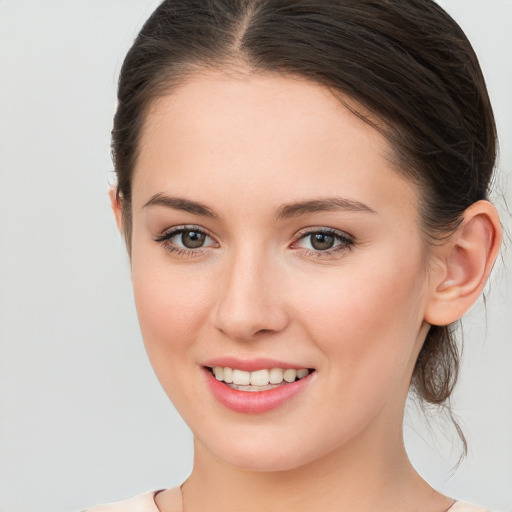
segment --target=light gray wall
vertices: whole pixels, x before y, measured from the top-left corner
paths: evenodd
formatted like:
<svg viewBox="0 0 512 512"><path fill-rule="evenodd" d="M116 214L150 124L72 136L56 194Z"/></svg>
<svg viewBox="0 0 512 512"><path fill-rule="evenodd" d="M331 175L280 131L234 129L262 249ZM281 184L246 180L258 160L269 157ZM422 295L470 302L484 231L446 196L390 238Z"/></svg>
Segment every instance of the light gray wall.
<svg viewBox="0 0 512 512"><path fill-rule="evenodd" d="M156 381L143 350L130 291L129 268L124 248L111 218L106 192L112 177L109 153L109 133L115 105L115 82L122 58L141 24L159 2L155 0L0 0L0 497L0 512L65 512L147 491L180 483L191 468L191 436ZM457 447L451 448L450 428L435 420L430 429L412 409L406 420L407 447L418 469L441 490L500 511L512 511L512 331L509 252L502 257L508 259L508 276L501 263L496 266L486 316L481 304L473 310L466 323L465 361L455 403L470 445L470 456L451 479L450 471L457 458ZM465 28L479 55L487 77L501 133L501 170L509 176L499 183L512 202L512 2L508 0L445 0L443 4ZM512 233L509 215L503 218Z"/></svg>

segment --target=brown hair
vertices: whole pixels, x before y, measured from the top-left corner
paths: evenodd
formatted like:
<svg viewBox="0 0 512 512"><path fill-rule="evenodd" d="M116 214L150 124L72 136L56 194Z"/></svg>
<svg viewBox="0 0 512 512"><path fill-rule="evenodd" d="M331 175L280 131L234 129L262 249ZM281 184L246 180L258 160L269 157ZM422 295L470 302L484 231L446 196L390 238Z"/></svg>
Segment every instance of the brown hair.
<svg viewBox="0 0 512 512"><path fill-rule="evenodd" d="M123 206L128 249L131 235L131 185L144 118L152 101L170 91L199 68L229 69L238 63L256 73L270 72L304 77L356 100L363 108L355 113L383 133L392 145L398 170L417 183L421 191L421 225L427 243L439 243L456 228L465 209L477 200L486 199L496 157L496 132L493 114L482 73L470 43L457 23L432 0L165 0L146 22L127 55L119 78L118 105L112 136L113 156L118 183L117 195ZM431 326L417 361L411 384L417 395L430 404L441 405L447 403L457 379L459 356L452 326Z"/></svg>

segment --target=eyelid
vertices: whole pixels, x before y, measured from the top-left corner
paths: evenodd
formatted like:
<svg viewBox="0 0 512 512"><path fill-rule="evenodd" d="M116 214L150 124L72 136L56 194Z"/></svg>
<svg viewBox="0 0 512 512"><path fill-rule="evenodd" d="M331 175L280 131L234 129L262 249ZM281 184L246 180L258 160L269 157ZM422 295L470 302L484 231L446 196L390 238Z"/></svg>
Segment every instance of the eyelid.
<svg viewBox="0 0 512 512"><path fill-rule="evenodd" d="M180 225L165 229L160 235L153 237L154 241L162 245L166 251L177 256L194 257L202 256L205 253L212 247L219 246L219 244L213 235L206 229L197 225ZM215 243L195 248L191 248L183 247L172 242L171 239L187 231L192 231L200 233L211 239Z"/></svg>
<svg viewBox="0 0 512 512"><path fill-rule="evenodd" d="M314 226L310 227L304 228L295 234L293 243L308 236L316 233L320 233L324 234L333 235L347 241L353 242L355 241L355 237L345 231L340 230L324 226Z"/></svg>
<svg viewBox="0 0 512 512"><path fill-rule="evenodd" d="M307 256L313 256L317 258L333 256L336 253L352 249L355 243L355 237L344 231L319 225L318 227L310 227L302 229L296 234L290 247L293 249L300 250ZM340 243L332 248L324 250L319 250L296 247L293 247L300 241L316 233L319 233L327 235L334 236Z"/></svg>
<svg viewBox="0 0 512 512"><path fill-rule="evenodd" d="M214 236L206 229L200 226L196 225L190 225L180 225L165 229L160 235L156 235L153 239L157 242L162 242L171 238L181 233L188 231L194 231L203 234L216 241Z"/></svg>
<svg viewBox="0 0 512 512"><path fill-rule="evenodd" d="M296 250L300 250L304 255L317 258L333 256L336 253L346 250L350 250L355 243L355 238L347 232L324 226L313 226L302 229L296 233L289 247ZM214 235L209 230L197 225L180 225L165 229L160 235L153 236L154 241L163 245L168 252L192 257L201 255L212 247L219 247L219 243ZM208 245L195 248L182 247L170 241L177 235L188 231L194 231L203 234L212 240L213 244ZM299 241L318 233L333 236L339 243L330 249L322 250L296 247Z"/></svg>

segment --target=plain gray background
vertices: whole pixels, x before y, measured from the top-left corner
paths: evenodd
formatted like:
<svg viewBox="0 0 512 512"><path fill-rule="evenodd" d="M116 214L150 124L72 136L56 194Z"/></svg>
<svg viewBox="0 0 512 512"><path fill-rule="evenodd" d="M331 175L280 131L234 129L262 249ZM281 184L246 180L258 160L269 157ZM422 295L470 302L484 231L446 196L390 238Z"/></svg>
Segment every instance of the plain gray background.
<svg viewBox="0 0 512 512"><path fill-rule="evenodd" d="M191 435L159 386L144 353L131 294L128 259L110 213L106 190L113 179L109 150L109 134L115 106L115 81L124 55L142 23L159 3L155 0L0 0L0 419L0 512L68 512L182 482L192 467ZM480 301L465 321L465 355L463 369L454 405L470 444L470 456L452 476L460 447L453 443L453 431L443 418L434 418L429 424L411 408L406 418L406 443L413 462L430 483L450 495L479 503L497 511L512 511L512 303L510 291L511 253L503 252L501 258L508 261L508 275L501 260L494 269L486 313ZM503 196L512 202L512 0L444 0L443 4L465 29L480 57L496 113L501 141L500 179L497 184ZM497 202L510 233L511 223L498 193Z"/></svg>

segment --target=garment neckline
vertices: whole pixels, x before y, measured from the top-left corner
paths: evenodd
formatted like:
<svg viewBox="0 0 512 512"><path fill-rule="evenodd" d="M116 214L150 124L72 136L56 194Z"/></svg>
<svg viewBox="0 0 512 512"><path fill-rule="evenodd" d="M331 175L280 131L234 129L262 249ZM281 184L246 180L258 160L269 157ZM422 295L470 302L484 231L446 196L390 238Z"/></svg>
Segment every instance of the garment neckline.
<svg viewBox="0 0 512 512"><path fill-rule="evenodd" d="M180 494L181 499L182 497L181 490L181 486L177 486L166 489L160 489L152 492L152 498L153 510L147 512L161 512L156 502L156 496L160 493L164 491L168 491L177 490ZM183 512L183 503L181 500L181 512Z"/></svg>
<svg viewBox="0 0 512 512"><path fill-rule="evenodd" d="M158 494L168 489L161 489L152 492L152 499L154 511L148 511L151 512L161 512L156 503L155 499L157 495ZM457 503L460 503L459 500L453 500L453 503L443 512L448 512L452 511L452 510ZM181 487L178 486L174 488L179 488ZM180 493L181 493L181 489L180 489Z"/></svg>
<svg viewBox="0 0 512 512"><path fill-rule="evenodd" d="M155 499L157 495L158 494L162 492L167 489L161 489L153 492L153 496L152 497L153 499L154 511L149 511L152 512L161 512L156 502L156 499Z"/></svg>

